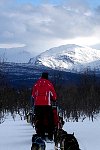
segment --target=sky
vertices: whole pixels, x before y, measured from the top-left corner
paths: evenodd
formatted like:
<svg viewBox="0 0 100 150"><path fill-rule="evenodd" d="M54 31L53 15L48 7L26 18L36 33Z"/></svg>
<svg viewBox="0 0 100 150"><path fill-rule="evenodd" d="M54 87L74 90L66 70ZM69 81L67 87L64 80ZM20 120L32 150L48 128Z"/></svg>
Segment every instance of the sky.
<svg viewBox="0 0 100 150"><path fill-rule="evenodd" d="M44 51L53 47L54 47L67 44L75 44L89 46L100 50L100 0L45 0L0 0L0 47L4 48L15 47L22 47L29 52L30 52L34 55L36 55Z"/></svg>

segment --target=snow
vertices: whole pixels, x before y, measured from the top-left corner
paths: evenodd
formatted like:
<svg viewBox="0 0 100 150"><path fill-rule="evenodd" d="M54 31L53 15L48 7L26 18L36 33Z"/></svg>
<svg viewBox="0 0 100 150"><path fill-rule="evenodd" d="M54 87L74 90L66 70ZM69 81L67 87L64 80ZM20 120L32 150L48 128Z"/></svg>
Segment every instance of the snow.
<svg viewBox="0 0 100 150"><path fill-rule="evenodd" d="M4 122L1 124L0 125L0 150L30 150L31 148L31 142L32 136L35 132L34 128L32 127L30 123L26 123L28 122L23 118L22 121L19 115L16 116L15 120L13 119L11 115L7 115ZM82 122L83 121L75 122L66 122L63 128L69 133L73 133L74 131L74 134L78 141L80 146L80 149L85 150L100 150L100 133L99 135L100 127L100 119L98 116L98 118L93 121L95 122L93 122L87 118ZM54 150L54 142L53 144L49 143L46 143L46 150Z"/></svg>
<svg viewBox="0 0 100 150"><path fill-rule="evenodd" d="M4 123L0 124L0 150L29 150L31 146L31 138L33 133L33 129L31 125L26 123L26 121L24 120L22 121L18 115L15 119L15 122L11 116L7 116L7 118L6 118Z"/></svg>
<svg viewBox="0 0 100 150"><path fill-rule="evenodd" d="M36 61L35 64L42 65L49 67L53 69L68 71L70 69L72 71L74 70L72 69L79 71L79 72L87 68L94 70L94 68L98 68L98 67L100 64L100 50L97 50L89 47L76 45L74 44L66 44L68 45L64 45L57 47L52 48L42 53L36 57ZM32 60L31 58L31 62L32 64ZM34 60L33 63L34 65Z"/></svg>
<svg viewBox="0 0 100 150"><path fill-rule="evenodd" d="M100 150L100 132L99 134L100 128L100 119L98 120L96 120L93 122L88 119L84 120L86 121L80 122L67 122L64 126L64 130L65 130L69 133L73 133L74 131L74 134L77 139L80 146L80 149L83 150Z"/></svg>
<svg viewBox="0 0 100 150"><path fill-rule="evenodd" d="M32 127L30 123L27 123L27 122L23 117L22 121L19 115L16 116L15 120L13 119L11 115L7 115L4 122L1 124L0 125L0 150L31 150L32 139L32 135L35 134L35 131L33 127ZM53 144L49 143L46 145L46 149L49 150L54 150L54 142Z"/></svg>
<svg viewBox="0 0 100 150"><path fill-rule="evenodd" d="M32 54L26 50L25 51L25 47L15 47L13 48L0 48L0 61L2 62L6 62L21 63L28 63L30 59L32 56Z"/></svg>

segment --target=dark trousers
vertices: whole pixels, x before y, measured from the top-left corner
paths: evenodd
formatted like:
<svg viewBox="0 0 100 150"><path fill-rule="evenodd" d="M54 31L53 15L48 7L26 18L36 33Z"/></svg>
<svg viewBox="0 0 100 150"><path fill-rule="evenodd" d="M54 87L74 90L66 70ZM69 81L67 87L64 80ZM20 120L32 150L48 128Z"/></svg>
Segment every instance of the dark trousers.
<svg viewBox="0 0 100 150"><path fill-rule="evenodd" d="M35 110L34 110L36 121L35 127L36 131L39 136L45 137L45 133L48 133L48 138L51 139L53 138L54 124L53 118L53 114L52 107L50 106L35 106Z"/></svg>

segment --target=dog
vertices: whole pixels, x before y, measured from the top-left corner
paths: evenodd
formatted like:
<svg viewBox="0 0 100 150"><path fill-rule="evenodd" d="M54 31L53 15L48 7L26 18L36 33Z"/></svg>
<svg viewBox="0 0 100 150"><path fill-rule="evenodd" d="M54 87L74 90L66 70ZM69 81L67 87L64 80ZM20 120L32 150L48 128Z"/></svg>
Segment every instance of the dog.
<svg viewBox="0 0 100 150"><path fill-rule="evenodd" d="M64 119L63 121L63 117L59 116L59 128L62 129L64 124L65 124Z"/></svg>
<svg viewBox="0 0 100 150"><path fill-rule="evenodd" d="M32 137L32 143L31 150L45 150L46 146L44 141L43 141L41 137L40 137L36 134L35 133Z"/></svg>
<svg viewBox="0 0 100 150"><path fill-rule="evenodd" d="M32 125L33 119L33 113L31 111L26 115L27 123L31 123Z"/></svg>
<svg viewBox="0 0 100 150"><path fill-rule="evenodd" d="M58 150L60 148L60 150L80 150L79 147L78 141L77 140L74 135L74 132L73 134L69 134L65 131L62 129L57 129L57 130L54 137L55 146L55 150ZM58 146L59 144L60 146L59 148Z"/></svg>

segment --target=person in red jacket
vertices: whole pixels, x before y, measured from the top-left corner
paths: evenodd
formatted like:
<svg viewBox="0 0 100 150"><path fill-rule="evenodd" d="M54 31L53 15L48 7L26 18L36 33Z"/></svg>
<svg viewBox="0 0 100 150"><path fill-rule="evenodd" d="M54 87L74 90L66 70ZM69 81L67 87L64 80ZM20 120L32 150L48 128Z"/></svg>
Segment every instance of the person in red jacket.
<svg viewBox="0 0 100 150"><path fill-rule="evenodd" d="M48 79L48 73L44 72L43 71L41 78L39 79L38 80L33 87L32 92L32 96L34 100L34 111L36 118L36 123L35 125L36 133L43 138L45 138L45 133L48 133L48 137L51 141L53 138L54 125L53 114L52 107L51 105L52 101L56 102L57 96L53 85Z"/></svg>

